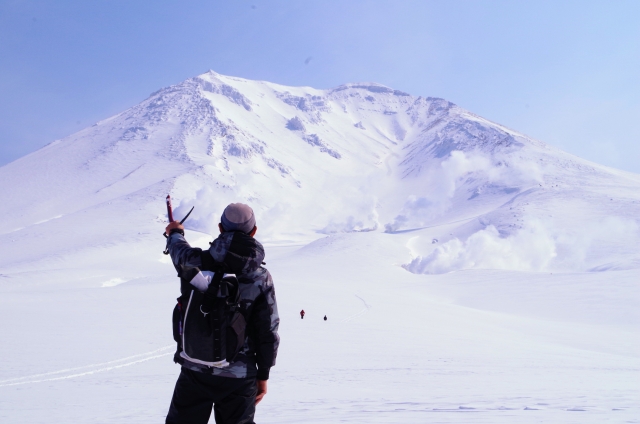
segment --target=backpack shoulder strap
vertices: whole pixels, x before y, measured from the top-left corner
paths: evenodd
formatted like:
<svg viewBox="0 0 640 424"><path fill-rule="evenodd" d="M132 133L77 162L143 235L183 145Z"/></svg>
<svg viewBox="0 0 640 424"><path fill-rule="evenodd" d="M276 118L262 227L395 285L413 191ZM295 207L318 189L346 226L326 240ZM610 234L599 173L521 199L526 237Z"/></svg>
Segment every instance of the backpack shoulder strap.
<svg viewBox="0 0 640 424"><path fill-rule="evenodd" d="M223 270L224 265L220 262L216 262L208 250L203 250L201 253L201 265L200 269L204 271L218 271Z"/></svg>

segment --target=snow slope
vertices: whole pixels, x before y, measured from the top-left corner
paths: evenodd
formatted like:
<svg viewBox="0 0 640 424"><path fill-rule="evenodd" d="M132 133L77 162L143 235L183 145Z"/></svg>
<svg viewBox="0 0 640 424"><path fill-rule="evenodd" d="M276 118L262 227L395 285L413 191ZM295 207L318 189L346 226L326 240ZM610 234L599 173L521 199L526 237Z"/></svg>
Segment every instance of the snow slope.
<svg viewBox="0 0 640 424"><path fill-rule="evenodd" d="M171 192L178 217L195 205L186 238L202 248L212 239L222 208L231 201L247 202L257 213L260 239L267 247L267 265L274 276L282 320L282 346L267 397L257 413L260 422L549 422L638 422L639 300L640 176L590 163L475 115L442 99L417 97L373 83L348 84L329 90L285 86L208 73L154 93L139 105L0 168L0 215L5 223L0 233L0 276L2 333L0 385L0 420L6 422L159 422L165 413L178 370L171 362L170 313L179 290L171 265L163 254L164 197ZM296 317L302 307L308 312L304 321Z"/></svg>

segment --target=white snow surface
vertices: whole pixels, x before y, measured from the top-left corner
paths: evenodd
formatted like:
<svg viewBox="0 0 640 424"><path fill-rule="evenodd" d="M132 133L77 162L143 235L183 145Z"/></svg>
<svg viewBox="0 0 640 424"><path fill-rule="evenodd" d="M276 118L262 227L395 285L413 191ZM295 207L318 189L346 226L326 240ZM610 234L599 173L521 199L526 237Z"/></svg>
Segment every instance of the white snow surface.
<svg viewBox="0 0 640 424"><path fill-rule="evenodd" d="M276 289L281 319L281 346L265 400L258 406L257 423L418 423L627 423L640 422L640 249L640 176L591 163L480 117L442 99L417 97L374 83L347 84L330 90L286 86L220 75L212 71L157 92L138 105L0 168L0 215L4 223L0 240L0 358L0 423L163 423L179 368L172 360L171 312L180 287L169 259L164 255L165 195L171 193L178 218L195 206L185 234L193 246L206 247L215 235L221 212L228 203L240 201L253 206Z"/></svg>

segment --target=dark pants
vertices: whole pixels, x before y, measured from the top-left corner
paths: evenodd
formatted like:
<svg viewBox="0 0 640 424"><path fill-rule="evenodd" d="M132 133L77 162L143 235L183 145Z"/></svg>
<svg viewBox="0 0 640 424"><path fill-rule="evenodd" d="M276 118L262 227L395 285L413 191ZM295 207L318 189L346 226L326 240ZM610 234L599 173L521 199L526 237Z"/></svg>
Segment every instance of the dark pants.
<svg viewBox="0 0 640 424"><path fill-rule="evenodd" d="M253 420L255 412L255 400L257 389L255 378L230 378L211 375L182 368L181 372L177 381L168 414L166 420L166 424L207 424L213 407L216 424L255 424Z"/></svg>

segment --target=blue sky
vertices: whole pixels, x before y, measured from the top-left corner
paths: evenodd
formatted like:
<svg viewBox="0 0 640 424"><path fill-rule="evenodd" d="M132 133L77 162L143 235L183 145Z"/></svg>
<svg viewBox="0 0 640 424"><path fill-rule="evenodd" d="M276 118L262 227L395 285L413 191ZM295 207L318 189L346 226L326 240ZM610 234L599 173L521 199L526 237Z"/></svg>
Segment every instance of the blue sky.
<svg viewBox="0 0 640 424"><path fill-rule="evenodd" d="M417 95L442 97L487 118L595 162L640 173L640 1L484 1L480 0L416 1L312 1L243 0L209 1L100 1L22 1L0 0L0 166L139 102L154 91L212 69L219 73L286 84L328 88L348 82L374 81Z"/></svg>

